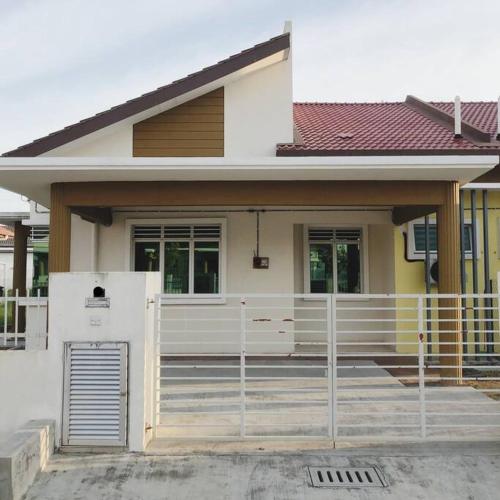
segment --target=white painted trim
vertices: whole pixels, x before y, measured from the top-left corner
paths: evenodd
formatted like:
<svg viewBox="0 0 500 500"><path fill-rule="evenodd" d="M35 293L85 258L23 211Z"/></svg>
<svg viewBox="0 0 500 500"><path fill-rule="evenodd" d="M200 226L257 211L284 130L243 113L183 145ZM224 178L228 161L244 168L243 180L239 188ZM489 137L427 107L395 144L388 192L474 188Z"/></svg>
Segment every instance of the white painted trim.
<svg viewBox="0 0 500 500"><path fill-rule="evenodd" d="M247 158L209 157L202 158L194 157L185 158L169 157L48 157L41 156L33 157L0 157L0 170L16 167L18 169L34 167L48 171L70 166L91 169L130 169L146 167L160 168L171 167L178 169L195 168L200 169L213 167L238 170L250 167L291 167L312 166L325 167L336 166L340 167L347 166L391 167L404 165L409 166L447 166L451 168L474 165L490 166L494 167L499 161L499 155L423 155L401 156L331 156L269 157L261 158L251 157Z"/></svg>
<svg viewBox="0 0 500 500"><path fill-rule="evenodd" d="M415 243L414 226L417 224L421 225L425 223L425 218L419 218L407 223L407 255L409 259L425 261L425 252L417 252L415 249ZM478 259L480 257L481 247L481 239L479 233L479 218L476 216L476 222L478 230L476 236L476 246ZM466 251L465 256L466 260L472 260L472 251ZM429 218L429 226L436 226L437 223L435 218ZM464 219L464 224L471 224L473 220L469 217ZM437 256L437 251L430 251L430 256L435 259Z"/></svg>
<svg viewBox="0 0 500 500"><path fill-rule="evenodd" d="M500 183L476 183L472 182L462 186L462 189L467 190L481 190L496 191L500 190Z"/></svg>
<svg viewBox="0 0 500 500"><path fill-rule="evenodd" d="M188 225L203 224L212 225L220 224L221 228L219 260L220 272L220 289L218 294L162 294L163 301L172 304L222 304L226 302L222 296L226 295L227 285L227 219L223 217L211 218L198 217L194 218L172 217L168 218L127 218L125 221L125 269L133 272L133 244L132 229L134 225ZM163 259L160 259L160 270L162 278L162 288L163 286Z"/></svg>
<svg viewBox="0 0 500 500"><path fill-rule="evenodd" d="M365 294L369 292L369 269L368 246L368 225L364 224L358 224L336 223L332 224L324 223L316 223L312 224L303 224L303 260L304 282L304 294L311 294L310 289L310 272L309 249L309 238L308 236L309 228L346 228L361 229L361 270L360 274L361 282L361 290L360 294ZM342 297L338 299L342 301L363 300L358 294L341 294L350 297L348 298ZM336 272L334 272L334 280L336 276ZM336 289L336 282L334 286Z"/></svg>
<svg viewBox="0 0 500 500"><path fill-rule="evenodd" d="M9 246L5 247L0 247L0 253L12 253L12 255L14 251L14 247L12 246ZM33 247L28 247L27 249L27 253L33 253L34 250Z"/></svg>

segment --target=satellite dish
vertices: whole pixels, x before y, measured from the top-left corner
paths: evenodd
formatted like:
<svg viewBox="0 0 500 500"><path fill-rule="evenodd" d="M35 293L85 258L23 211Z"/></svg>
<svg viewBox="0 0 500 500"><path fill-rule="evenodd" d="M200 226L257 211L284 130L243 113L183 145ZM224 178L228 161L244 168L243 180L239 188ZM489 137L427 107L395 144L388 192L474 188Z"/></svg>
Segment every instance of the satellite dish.
<svg viewBox="0 0 500 500"><path fill-rule="evenodd" d="M439 279L439 267L437 259L436 261L432 263L429 270L430 276L434 282L438 283Z"/></svg>

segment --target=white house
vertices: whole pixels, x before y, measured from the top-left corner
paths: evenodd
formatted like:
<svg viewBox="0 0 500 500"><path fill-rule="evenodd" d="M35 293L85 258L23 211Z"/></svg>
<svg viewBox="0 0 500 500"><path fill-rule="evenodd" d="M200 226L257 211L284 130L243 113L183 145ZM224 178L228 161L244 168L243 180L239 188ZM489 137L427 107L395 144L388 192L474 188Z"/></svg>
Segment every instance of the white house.
<svg viewBox="0 0 500 500"><path fill-rule="evenodd" d="M55 281L68 287L77 280L55 273L92 272L96 284L101 273L133 271L159 273L161 284L156 284L163 304L180 305L179 324L202 318L199 311L209 314L216 327L209 348L201 329L185 343L188 329L177 331L179 346L170 353L239 352L240 347L219 346L226 341L223 312L237 297L255 294L285 294L280 307L290 327L271 332L265 318L255 318L259 351L293 353L316 338L315 298L331 294L353 311L351 331L340 338L347 342L360 340L355 325L366 316L360 298L376 305L378 299L362 298L363 294L394 294L394 226L434 212L438 214L439 292L449 294L443 303L454 307L440 309L440 340L445 342L443 362L450 377L460 377L461 328L456 295L460 293L458 187L475 179L494 180L498 175L500 142L469 121L454 122L450 112L412 97L401 103L370 104L294 103L292 84L293 37L287 27L284 33L193 74L4 154L0 159L0 184L50 209L49 270ZM61 323L64 311L70 309L72 296L82 300L90 292L74 288L55 309L53 324L69 335L70 327ZM89 313L85 325L94 343L100 340L92 326L108 325L100 316ZM381 327L374 341L396 345L394 330ZM380 308L376 320L394 320L395 307ZM116 294L124 294L114 279L108 278ZM280 348L271 348L276 334L282 335Z"/></svg>
<svg viewBox="0 0 500 500"><path fill-rule="evenodd" d="M440 207L441 229L457 240L451 246L448 236L440 238L442 270L450 263L449 283L443 276L442 291L453 291L458 278L458 231L450 231L459 217L454 209L459 185L479 177L498 164L498 143L492 137L490 145L473 143L465 126L460 140L440 119L430 120L429 105L415 99L390 107L376 106L361 134L353 122L344 129L328 124L332 114L342 114L326 104L293 104L291 33L285 33L180 80L7 153L0 161L1 184L51 208L50 266L52 271L161 271L163 278L163 292L178 300L217 302L224 293L292 292L385 293L394 292L393 225ZM395 121L390 133L382 127L392 115ZM427 137L421 140L423 127Z"/></svg>

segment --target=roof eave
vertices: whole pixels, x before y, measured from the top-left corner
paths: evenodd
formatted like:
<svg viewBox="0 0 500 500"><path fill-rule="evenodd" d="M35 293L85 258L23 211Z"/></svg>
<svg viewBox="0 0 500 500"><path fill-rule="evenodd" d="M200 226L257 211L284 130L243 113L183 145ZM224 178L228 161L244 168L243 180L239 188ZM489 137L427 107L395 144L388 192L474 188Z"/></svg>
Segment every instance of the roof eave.
<svg viewBox="0 0 500 500"><path fill-rule="evenodd" d="M500 155L500 149L489 149L485 148L481 149L397 149L375 149L377 150L358 149L280 149L279 144L276 152L276 156L281 157L301 157L305 156L309 157L342 156L413 156L470 155Z"/></svg>

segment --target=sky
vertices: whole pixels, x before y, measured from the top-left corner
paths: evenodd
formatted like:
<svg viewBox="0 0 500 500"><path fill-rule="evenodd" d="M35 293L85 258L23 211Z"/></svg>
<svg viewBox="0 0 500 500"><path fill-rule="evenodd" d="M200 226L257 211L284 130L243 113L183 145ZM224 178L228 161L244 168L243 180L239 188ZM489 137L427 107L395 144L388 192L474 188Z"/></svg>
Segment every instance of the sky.
<svg viewBox="0 0 500 500"><path fill-rule="evenodd" d="M500 92L500 44L498 40L499 0L237 0L186 0L182 2L166 0L0 0L0 152L4 152L195 71L282 32L284 21L291 20L293 24L294 101L400 101L411 93L423 99L450 100L457 94L464 100L496 100ZM0 192L0 209L5 194Z"/></svg>

